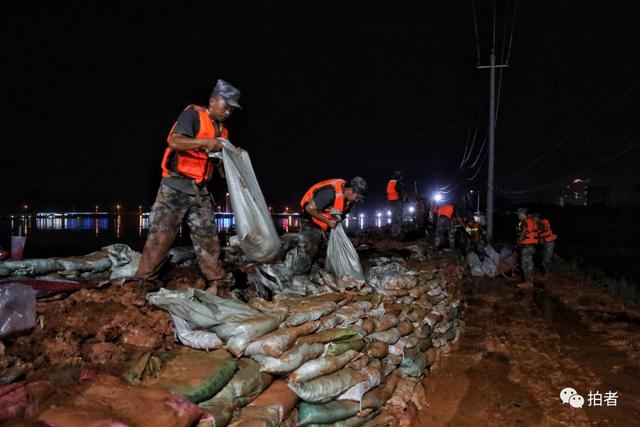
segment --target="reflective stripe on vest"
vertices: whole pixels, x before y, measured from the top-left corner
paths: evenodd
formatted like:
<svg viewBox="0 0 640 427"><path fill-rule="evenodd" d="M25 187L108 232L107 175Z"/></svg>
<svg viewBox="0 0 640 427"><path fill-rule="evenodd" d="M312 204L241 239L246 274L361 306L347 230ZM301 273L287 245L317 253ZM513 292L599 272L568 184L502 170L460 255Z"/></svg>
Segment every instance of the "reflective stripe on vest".
<svg viewBox="0 0 640 427"><path fill-rule="evenodd" d="M330 179L318 183L309 188L300 201L300 206L303 211L306 205L313 200L313 198L318 191L331 186L335 192L335 197L333 206L322 210L322 215L331 220L333 217L330 213L331 210L336 210L341 213L343 213L346 205L345 200L344 192L343 192L346 181L342 179ZM328 228L327 224L321 221L316 218L312 217L312 221L324 230Z"/></svg>
<svg viewBox="0 0 640 427"><path fill-rule="evenodd" d="M214 168L213 164L204 150L200 149L194 149L182 151L174 151L168 146L165 151L161 165L163 177L179 176L193 179L199 184L206 182L211 178ZM184 111L191 109L195 110L198 114L199 120L199 130L194 139L214 138L219 137L228 139L228 133L226 128L220 123L220 129L216 129L206 109L200 106L190 105ZM172 127L166 140L169 141L177 124L177 121Z"/></svg>
<svg viewBox="0 0 640 427"><path fill-rule="evenodd" d="M399 200L399 196L397 191L396 188L397 180L390 180L387 185L386 191L387 195L388 201L394 201Z"/></svg>
<svg viewBox="0 0 640 427"><path fill-rule="evenodd" d="M538 236L540 240L540 243L547 243L553 241L557 239L557 235L553 234L553 233L550 226L550 222L546 219L539 220L541 225L542 231L540 231Z"/></svg>
<svg viewBox="0 0 640 427"><path fill-rule="evenodd" d="M450 204L446 204L436 209L438 210L437 211L437 217L444 216L450 219L453 217L454 207Z"/></svg>
<svg viewBox="0 0 640 427"><path fill-rule="evenodd" d="M518 239L518 244L526 245L533 244L538 244L538 233L537 226L535 220L531 217L527 217L525 221L526 229L526 234L523 240ZM518 233L520 233L522 229L522 222L519 223L518 229Z"/></svg>

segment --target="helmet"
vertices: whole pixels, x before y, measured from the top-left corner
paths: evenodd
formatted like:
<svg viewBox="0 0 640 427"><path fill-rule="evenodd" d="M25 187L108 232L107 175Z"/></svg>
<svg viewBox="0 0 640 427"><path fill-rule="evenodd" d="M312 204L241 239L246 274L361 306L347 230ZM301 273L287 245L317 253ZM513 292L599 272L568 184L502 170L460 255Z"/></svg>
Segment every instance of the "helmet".
<svg viewBox="0 0 640 427"><path fill-rule="evenodd" d="M362 197L367 193L368 187L367 183L364 179L364 178L356 176L351 180L350 185L351 188Z"/></svg>
<svg viewBox="0 0 640 427"><path fill-rule="evenodd" d="M522 214L526 215L528 212L526 208L522 207L516 210L516 214L518 215Z"/></svg>
<svg viewBox="0 0 640 427"><path fill-rule="evenodd" d="M393 176L395 179L399 179L403 177L402 171L397 170L393 172Z"/></svg>
<svg viewBox="0 0 640 427"><path fill-rule="evenodd" d="M540 213L538 212L533 212L531 215L532 217L536 219L540 219Z"/></svg>

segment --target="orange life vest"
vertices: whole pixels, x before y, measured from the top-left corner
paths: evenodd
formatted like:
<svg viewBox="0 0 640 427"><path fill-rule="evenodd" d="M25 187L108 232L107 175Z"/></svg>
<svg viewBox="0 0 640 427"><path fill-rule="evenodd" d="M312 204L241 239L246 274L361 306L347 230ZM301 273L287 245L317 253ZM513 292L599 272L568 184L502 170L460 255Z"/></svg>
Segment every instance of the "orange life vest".
<svg viewBox="0 0 640 427"><path fill-rule="evenodd" d="M179 176L193 179L199 184L206 182L211 178L214 168L214 164L209 158L207 153L201 149L194 149L182 151L176 151L167 146L161 164L163 177ZM217 130L205 107L193 105L189 105L184 110L193 109L198 113L199 119L199 132L193 139L215 138L220 137L228 139L228 131L221 122ZM167 138L169 140L177 124L177 121L172 127Z"/></svg>
<svg viewBox="0 0 640 427"><path fill-rule="evenodd" d="M386 189L388 201L395 201L399 200L399 195L396 189L397 180L390 180L387 185Z"/></svg>
<svg viewBox="0 0 640 427"><path fill-rule="evenodd" d="M446 218L452 219L454 210L454 206L450 204L446 204L437 208L437 215L438 217L443 216L448 217Z"/></svg>
<svg viewBox="0 0 640 427"><path fill-rule="evenodd" d="M300 201L300 206L303 211L305 207L313 198L318 191L331 186L335 192L335 199L332 207L328 207L322 210L322 215L331 220L333 217L330 213L331 210L336 210L341 213L344 213L346 202L343 190L346 183L346 181L342 179L330 179L318 183L309 188ZM321 221L316 218L312 217L312 221L324 230L328 228L327 224Z"/></svg>
<svg viewBox="0 0 640 427"><path fill-rule="evenodd" d="M521 240L518 236L518 244L525 245L534 244L538 244L538 233L537 226L535 220L531 217L527 217L525 221L526 231L525 239ZM518 234L519 236L522 230L522 220L518 226Z"/></svg>
<svg viewBox="0 0 640 427"><path fill-rule="evenodd" d="M550 222L546 219L539 220L540 228L538 236L541 243L546 243L551 242L557 239L557 235L553 234L550 226Z"/></svg>

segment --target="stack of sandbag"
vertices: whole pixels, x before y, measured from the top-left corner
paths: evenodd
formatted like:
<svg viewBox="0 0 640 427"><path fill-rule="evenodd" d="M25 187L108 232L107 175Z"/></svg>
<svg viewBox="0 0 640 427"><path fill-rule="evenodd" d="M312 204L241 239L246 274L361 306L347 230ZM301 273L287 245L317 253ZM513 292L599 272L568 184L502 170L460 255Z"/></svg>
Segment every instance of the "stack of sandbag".
<svg viewBox="0 0 640 427"><path fill-rule="evenodd" d="M316 289L324 288L323 294L305 296L299 293L278 293L271 302L260 298L251 299L248 304L235 300L225 300L195 289L179 292L163 290L148 296L150 302L171 312L178 328L188 328L192 334L215 334L219 347L224 346L237 360L237 370L227 373L225 385L216 382L216 394L199 401L200 407L212 413L216 427L224 425L305 425L328 424L356 426L373 419L382 424L396 415L421 406L424 402L420 379L435 361L437 356L460 333L459 306L454 287L463 271L455 266L429 266L419 271L409 270L397 260L380 259L367 273L367 284L352 287L349 294L330 291L346 280L324 272L316 274ZM170 390L187 397L187 391L173 385ZM177 338L188 345L183 332Z"/></svg>

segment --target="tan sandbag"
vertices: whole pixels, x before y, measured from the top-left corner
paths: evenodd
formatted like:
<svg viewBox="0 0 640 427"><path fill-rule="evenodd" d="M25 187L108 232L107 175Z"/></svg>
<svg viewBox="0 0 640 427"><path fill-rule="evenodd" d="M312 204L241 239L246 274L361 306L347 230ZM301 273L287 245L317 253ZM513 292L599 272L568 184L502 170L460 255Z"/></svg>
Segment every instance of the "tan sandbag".
<svg viewBox="0 0 640 427"><path fill-rule="evenodd" d="M289 387L303 400L307 402L318 403L322 403L330 401L357 383L366 379L367 375L349 368L343 368L331 374L322 376L303 383L298 383L290 382Z"/></svg>
<svg viewBox="0 0 640 427"><path fill-rule="evenodd" d="M316 358L322 354L324 350L324 345L319 343L311 344L302 343L297 345L285 352L278 358L261 355L253 355L252 358L261 364L261 371L273 374L287 374L293 371L302 365L306 361Z"/></svg>
<svg viewBox="0 0 640 427"><path fill-rule="evenodd" d="M290 412L295 408L299 400L297 395L287 386L287 382L281 379L273 382L258 398L242 409L238 417L234 418L228 426L233 427L261 425L278 425L282 423Z"/></svg>
<svg viewBox="0 0 640 427"><path fill-rule="evenodd" d="M384 314L376 326L375 332L383 332L397 326L400 322L397 315L390 314Z"/></svg>
<svg viewBox="0 0 640 427"><path fill-rule="evenodd" d="M380 341L374 341L368 345L367 351L368 355L372 358L382 359L387 355L388 351L388 344Z"/></svg>
<svg viewBox="0 0 640 427"><path fill-rule="evenodd" d="M374 320L370 318L367 318L362 320L362 325L361 325L365 330L367 334L367 335L372 333L375 331L376 325Z"/></svg>
<svg viewBox="0 0 640 427"><path fill-rule="evenodd" d="M380 390L380 394L379 395L381 403L385 404L393 394L396 388L396 387L402 376L401 372L396 369L391 374L387 376L384 384Z"/></svg>
<svg viewBox="0 0 640 427"><path fill-rule="evenodd" d="M414 328L413 324L409 321L407 320L403 320L405 321L400 322L397 327L398 331L401 336L405 336L413 332Z"/></svg>
<svg viewBox="0 0 640 427"><path fill-rule="evenodd" d="M274 357L278 357L286 350L294 344L299 337L313 333L320 325L320 321L310 321L296 327L287 327L278 329L275 331L261 337L247 346L244 352L246 356L258 355L259 354Z"/></svg>
<svg viewBox="0 0 640 427"><path fill-rule="evenodd" d="M380 341L384 342L388 344L393 344L399 340L400 335L396 327L390 329L383 332L375 332L367 336L367 340L374 341Z"/></svg>
<svg viewBox="0 0 640 427"><path fill-rule="evenodd" d="M357 356L358 352L354 350L349 350L339 355L331 357L326 356L311 360L306 362L292 373L289 376L290 382L299 383L305 382L323 375L326 375L340 370Z"/></svg>
<svg viewBox="0 0 640 427"><path fill-rule="evenodd" d="M336 303L331 301L326 302L307 303L291 308L289 317L285 321L286 326L296 326L306 322L320 319L321 317L333 312L336 308Z"/></svg>

